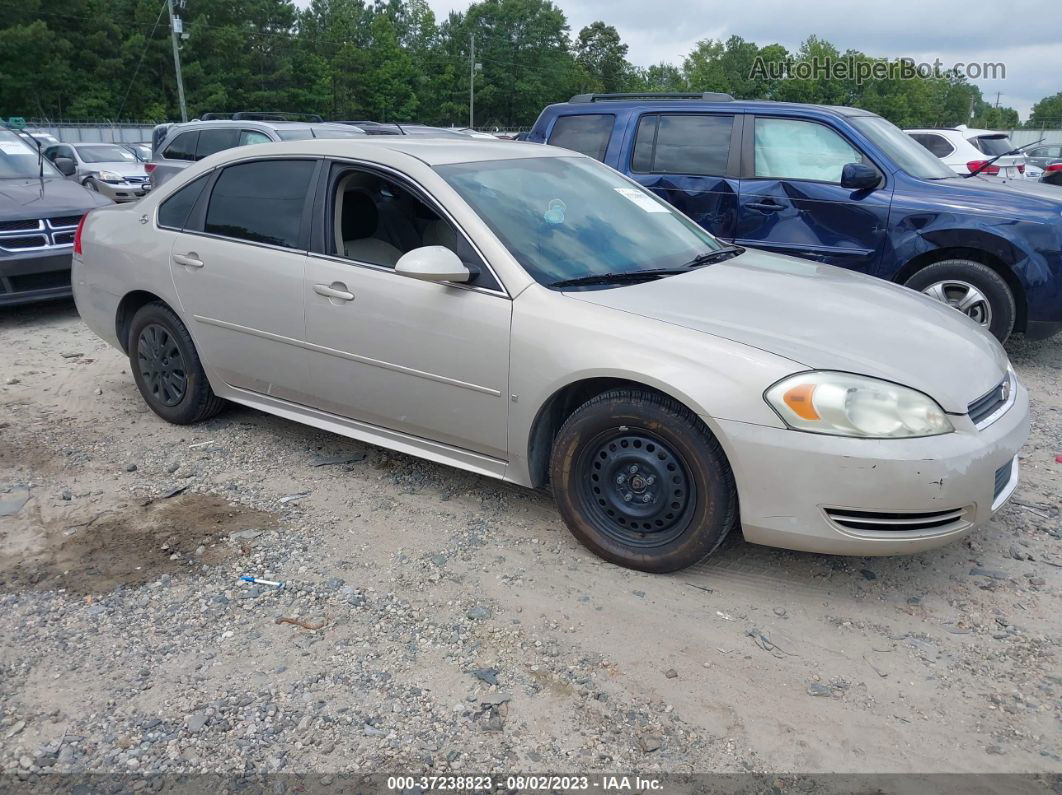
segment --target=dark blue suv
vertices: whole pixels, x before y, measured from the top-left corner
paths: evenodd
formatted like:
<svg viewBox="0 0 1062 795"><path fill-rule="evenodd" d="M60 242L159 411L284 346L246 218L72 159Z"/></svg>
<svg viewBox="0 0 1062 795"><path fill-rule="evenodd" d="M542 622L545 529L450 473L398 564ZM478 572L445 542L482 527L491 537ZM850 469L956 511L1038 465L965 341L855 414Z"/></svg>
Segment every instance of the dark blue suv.
<svg viewBox="0 0 1062 795"><path fill-rule="evenodd" d="M544 108L527 139L571 149L603 161L649 188L721 239L857 270L906 285L955 306L1002 340L1015 331L1040 339L1062 330L1062 195L1056 187L1032 185L1017 188L959 176L883 117L858 109L734 99L726 94L587 95Z"/></svg>

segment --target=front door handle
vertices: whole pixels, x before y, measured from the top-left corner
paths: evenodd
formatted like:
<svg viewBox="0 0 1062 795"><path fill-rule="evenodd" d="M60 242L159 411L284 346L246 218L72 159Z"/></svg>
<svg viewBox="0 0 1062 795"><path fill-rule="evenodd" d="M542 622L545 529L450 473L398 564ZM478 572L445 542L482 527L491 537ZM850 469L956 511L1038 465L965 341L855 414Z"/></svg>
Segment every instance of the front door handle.
<svg viewBox="0 0 1062 795"><path fill-rule="evenodd" d="M329 298L344 301L354 301L355 295L347 290L346 285L340 282L335 282L331 285L319 284L314 284L314 291L319 295Z"/></svg>
<svg viewBox="0 0 1062 795"><path fill-rule="evenodd" d="M768 199L758 202L749 202L746 206L752 209L759 210L765 212L775 212L784 208L784 205L772 199Z"/></svg>
<svg viewBox="0 0 1062 795"><path fill-rule="evenodd" d="M180 265L192 268L200 268L204 267L204 263L198 256L196 252L190 252L186 254L173 254L173 261Z"/></svg>

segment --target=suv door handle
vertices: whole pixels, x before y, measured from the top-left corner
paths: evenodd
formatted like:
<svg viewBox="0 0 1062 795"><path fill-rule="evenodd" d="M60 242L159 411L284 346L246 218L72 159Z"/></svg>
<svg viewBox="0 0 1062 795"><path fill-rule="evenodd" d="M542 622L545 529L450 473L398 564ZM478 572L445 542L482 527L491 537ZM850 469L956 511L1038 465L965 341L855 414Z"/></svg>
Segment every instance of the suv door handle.
<svg viewBox="0 0 1062 795"><path fill-rule="evenodd" d="M340 282L334 282L333 285L317 284L314 285L314 291L319 295L329 298L344 301L354 301L355 295L346 289L346 285Z"/></svg>
<svg viewBox="0 0 1062 795"><path fill-rule="evenodd" d="M766 212L775 212L784 208L784 205L772 199L766 199L761 201L748 203L746 207Z"/></svg>
<svg viewBox="0 0 1062 795"><path fill-rule="evenodd" d="M173 261L177 264L192 268L200 268L204 267L204 262L198 258L198 255L194 252L190 252L186 254L173 254Z"/></svg>

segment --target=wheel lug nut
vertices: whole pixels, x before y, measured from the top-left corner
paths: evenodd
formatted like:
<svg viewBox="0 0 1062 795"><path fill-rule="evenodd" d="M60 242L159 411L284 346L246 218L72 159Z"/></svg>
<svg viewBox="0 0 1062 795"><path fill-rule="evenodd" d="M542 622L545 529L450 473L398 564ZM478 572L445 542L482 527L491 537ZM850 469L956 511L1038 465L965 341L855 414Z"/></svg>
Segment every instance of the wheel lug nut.
<svg viewBox="0 0 1062 795"><path fill-rule="evenodd" d="M630 502L634 496L630 493L625 493L627 494L624 494L623 498L625 502Z"/></svg>
<svg viewBox="0 0 1062 795"><path fill-rule="evenodd" d="M642 502L645 503L649 503L651 499L651 495L649 494L644 494L642 497Z"/></svg>
<svg viewBox="0 0 1062 795"><path fill-rule="evenodd" d="M646 484L649 485L653 485L655 481L655 476L648 476L646 479Z"/></svg>
<svg viewBox="0 0 1062 795"><path fill-rule="evenodd" d="M616 483L619 484L623 484L626 480L626 479L625 475L621 474L616 477Z"/></svg>
<svg viewBox="0 0 1062 795"><path fill-rule="evenodd" d="M632 464L629 468L629 473L634 474L638 472L638 468L637 465Z"/></svg>

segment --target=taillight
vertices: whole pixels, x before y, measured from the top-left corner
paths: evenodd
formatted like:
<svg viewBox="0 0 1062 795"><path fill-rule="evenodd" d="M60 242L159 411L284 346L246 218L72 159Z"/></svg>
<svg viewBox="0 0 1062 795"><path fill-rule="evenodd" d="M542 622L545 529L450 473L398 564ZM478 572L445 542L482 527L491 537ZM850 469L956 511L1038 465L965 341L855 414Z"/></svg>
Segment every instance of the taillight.
<svg viewBox="0 0 1062 795"><path fill-rule="evenodd" d="M1017 169L1020 174L1024 174L1025 172L1025 164L1017 164Z"/></svg>
<svg viewBox="0 0 1062 795"><path fill-rule="evenodd" d="M153 173L155 169L157 164L152 162L144 163L144 169L147 174Z"/></svg>
<svg viewBox="0 0 1062 795"><path fill-rule="evenodd" d="M1053 163L1046 166L1044 170L1046 172L1057 172L1062 171L1062 162L1057 163Z"/></svg>
<svg viewBox="0 0 1062 795"><path fill-rule="evenodd" d="M85 222L88 216L88 212L80 218L75 232L73 244L73 252L78 255L82 255L82 235Z"/></svg>
<svg viewBox="0 0 1062 795"><path fill-rule="evenodd" d="M986 160L975 160L967 162L967 168L971 173L976 172L989 175L998 175L1000 171L1000 167L996 165L990 165L984 167L987 162Z"/></svg>

